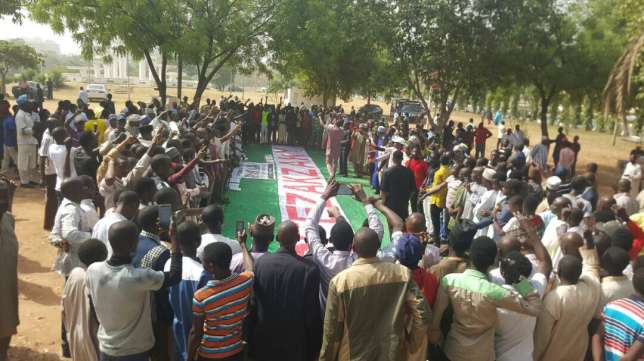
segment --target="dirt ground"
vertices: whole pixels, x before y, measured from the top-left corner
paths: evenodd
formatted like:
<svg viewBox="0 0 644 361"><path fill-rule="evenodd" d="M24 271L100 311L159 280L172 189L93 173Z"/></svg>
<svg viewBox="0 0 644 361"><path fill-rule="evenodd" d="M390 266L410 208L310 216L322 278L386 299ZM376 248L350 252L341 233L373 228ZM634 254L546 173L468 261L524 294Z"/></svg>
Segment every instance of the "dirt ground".
<svg viewBox="0 0 644 361"><path fill-rule="evenodd" d="M19 268L20 316L21 324L13 340L9 356L9 361L52 361L61 360L59 343L60 333L60 297L63 285L62 278L50 270L56 251L47 242L47 233L42 229L44 206L44 191L40 189L19 189L16 193L13 212L16 218L16 229L20 245ZM615 148L611 144L611 138L609 134L569 128L566 133L570 136L579 135L581 147L578 169L583 170L588 161L599 163L599 177L600 193L611 194L619 176L617 165L618 159L626 159L630 150L636 145L618 138ZM540 140L540 131L537 123L527 123L523 126L533 145ZM153 93L153 89L135 88L131 97L135 100L149 100ZM55 93L56 99L73 99L77 94L76 86ZM455 112L453 119L466 122L471 117L478 121L478 116L470 113ZM345 110L352 105L357 107L365 103L365 100L357 99L346 104ZM115 99L120 107L127 98L127 94L116 94ZM488 143L488 152L496 143L496 129L490 128L494 135ZM245 92L245 97L257 101L262 94ZM219 93L210 90L205 94L212 99L219 99ZM55 100L45 104L50 109L55 109ZM380 104L387 112L389 107L384 104ZM555 133L555 129L550 129L551 138ZM99 109L99 105L93 105L94 109Z"/></svg>

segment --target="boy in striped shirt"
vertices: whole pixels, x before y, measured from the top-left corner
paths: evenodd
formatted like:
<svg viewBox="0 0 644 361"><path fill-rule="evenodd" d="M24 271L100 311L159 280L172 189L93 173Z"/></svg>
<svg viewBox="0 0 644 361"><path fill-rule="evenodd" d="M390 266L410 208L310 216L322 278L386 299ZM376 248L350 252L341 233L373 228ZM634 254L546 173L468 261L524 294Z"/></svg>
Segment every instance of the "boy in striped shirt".
<svg viewBox="0 0 644 361"><path fill-rule="evenodd" d="M211 274L213 279L195 293L193 301L193 324L190 332L188 357L188 361L225 360L230 361L243 360L242 325L248 314L248 308L252 290L253 276L252 270L253 264L252 259L245 245L246 235L245 231L240 231L237 237L242 249L245 272L240 274L232 273L229 268L232 256L232 252L230 246L224 243L218 242L210 244L204 249L203 258L204 269Z"/></svg>
<svg viewBox="0 0 644 361"><path fill-rule="evenodd" d="M635 270L633 278L633 285L637 294L632 296L616 300L609 303L605 306L602 314L603 324L603 331L601 326L599 332L603 334L604 358L607 361L639 361L644 360L644 267ZM598 347L593 351L602 349Z"/></svg>

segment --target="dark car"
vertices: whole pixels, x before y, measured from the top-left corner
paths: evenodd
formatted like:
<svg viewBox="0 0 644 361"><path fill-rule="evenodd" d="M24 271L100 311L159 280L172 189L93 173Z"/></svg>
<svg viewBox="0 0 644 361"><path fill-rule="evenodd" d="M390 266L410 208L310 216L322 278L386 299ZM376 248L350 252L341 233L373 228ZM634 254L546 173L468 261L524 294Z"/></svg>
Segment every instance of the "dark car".
<svg viewBox="0 0 644 361"><path fill-rule="evenodd" d="M414 101L407 101L405 102L401 102L397 111L398 114L402 116L406 116L410 118L417 119L421 118L425 112L424 108L420 102Z"/></svg>
<svg viewBox="0 0 644 361"><path fill-rule="evenodd" d="M379 106L375 104L367 104L358 109L358 114L359 116L375 120L379 120L382 118L383 114L383 109Z"/></svg>
<svg viewBox="0 0 644 361"><path fill-rule="evenodd" d="M36 99L38 95L37 84L39 83L31 81L23 81L18 85L12 87L12 93L15 99L22 95L26 94L29 99Z"/></svg>

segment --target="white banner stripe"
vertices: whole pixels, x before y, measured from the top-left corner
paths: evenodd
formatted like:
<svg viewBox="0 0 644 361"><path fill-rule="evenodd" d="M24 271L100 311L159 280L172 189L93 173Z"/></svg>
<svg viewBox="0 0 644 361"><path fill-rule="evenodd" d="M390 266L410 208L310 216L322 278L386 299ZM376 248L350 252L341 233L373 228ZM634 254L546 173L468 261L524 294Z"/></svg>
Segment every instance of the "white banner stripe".
<svg viewBox="0 0 644 361"><path fill-rule="evenodd" d="M301 243L303 243L304 231L304 223L308 214L321 197L326 187L327 183L321 172L305 150L301 147L281 146L272 146L273 158L275 162L278 187L278 195L282 221L289 220L296 222L300 228ZM326 230L328 235L335 221L324 212L319 224ZM327 210L333 206L337 206L344 217L343 211L336 199L332 199L326 203ZM306 249L306 245L298 244L298 254L300 249Z"/></svg>

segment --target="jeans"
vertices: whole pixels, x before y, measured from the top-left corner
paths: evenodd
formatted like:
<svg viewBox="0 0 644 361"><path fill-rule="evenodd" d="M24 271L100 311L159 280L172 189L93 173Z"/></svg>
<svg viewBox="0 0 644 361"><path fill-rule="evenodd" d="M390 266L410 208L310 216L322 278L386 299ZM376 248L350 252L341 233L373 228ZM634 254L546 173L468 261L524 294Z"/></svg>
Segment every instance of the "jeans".
<svg viewBox="0 0 644 361"><path fill-rule="evenodd" d="M113 356L107 355L102 352L100 352L100 361L148 361L148 352L133 355L121 356Z"/></svg>
<svg viewBox="0 0 644 361"><path fill-rule="evenodd" d="M475 149L475 158L480 158L485 156L485 143L481 143L483 144L476 144Z"/></svg>

